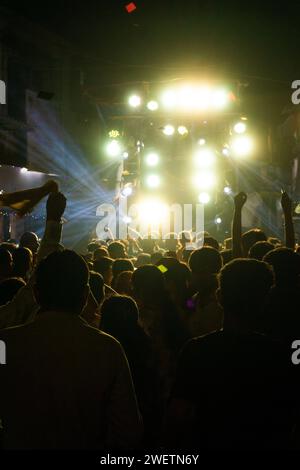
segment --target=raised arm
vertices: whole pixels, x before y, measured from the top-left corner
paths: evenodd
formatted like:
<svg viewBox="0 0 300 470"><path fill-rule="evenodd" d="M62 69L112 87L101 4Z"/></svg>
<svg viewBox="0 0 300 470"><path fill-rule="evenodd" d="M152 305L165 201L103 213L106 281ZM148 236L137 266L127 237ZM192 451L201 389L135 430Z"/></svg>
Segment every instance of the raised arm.
<svg viewBox="0 0 300 470"><path fill-rule="evenodd" d="M282 193L281 200L281 204L284 216L284 223L285 239L285 243L286 247L295 250L295 236L293 220L292 215L292 202L290 198L287 193L284 191Z"/></svg>
<svg viewBox="0 0 300 470"><path fill-rule="evenodd" d="M244 255L242 245L242 209L247 199L247 195L242 191L235 196L234 201L234 212L232 226L232 255L233 259L236 258L243 257Z"/></svg>

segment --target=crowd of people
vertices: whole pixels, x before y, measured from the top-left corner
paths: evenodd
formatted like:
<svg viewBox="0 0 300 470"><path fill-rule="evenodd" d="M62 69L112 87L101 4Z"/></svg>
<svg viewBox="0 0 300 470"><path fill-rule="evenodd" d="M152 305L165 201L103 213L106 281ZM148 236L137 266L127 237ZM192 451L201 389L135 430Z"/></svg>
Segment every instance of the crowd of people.
<svg viewBox="0 0 300 470"><path fill-rule="evenodd" d="M34 233L24 233L18 244L3 242L0 247L0 339L6 347L6 365L0 365L0 440L2 449L89 449L112 450L171 449L179 451L210 449L272 449L299 448L298 370L291 360L291 343L300 338L300 298L299 294L300 254L295 239L290 198L284 192L281 200L286 238L282 241L256 227L242 234L242 209L247 200L245 192L235 195L231 237L220 243L207 232L203 233L203 246L192 250L183 239L177 241L173 251L165 249L156 240L91 240L85 253L77 253L61 245L62 219L67 201L62 193L55 191L48 196L46 228L41 242Z"/></svg>

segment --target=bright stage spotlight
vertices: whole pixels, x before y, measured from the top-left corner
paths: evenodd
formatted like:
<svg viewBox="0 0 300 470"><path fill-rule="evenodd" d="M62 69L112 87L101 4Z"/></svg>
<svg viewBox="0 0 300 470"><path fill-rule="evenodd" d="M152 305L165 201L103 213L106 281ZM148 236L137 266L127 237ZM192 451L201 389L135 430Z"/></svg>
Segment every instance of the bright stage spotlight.
<svg viewBox="0 0 300 470"><path fill-rule="evenodd" d="M125 151L124 153L123 151L122 157L123 155L123 159L127 159L129 157L129 153Z"/></svg>
<svg viewBox="0 0 300 470"><path fill-rule="evenodd" d="M209 194L205 192L201 192L203 193L200 193L198 199L200 203L205 204L209 203L210 199L211 199Z"/></svg>
<svg viewBox="0 0 300 470"><path fill-rule="evenodd" d="M199 167L208 167L212 165L215 161L215 156L212 150L204 148L205 149L199 150L196 154L196 162Z"/></svg>
<svg viewBox="0 0 300 470"><path fill-rule="evenodd" d="M215 175L211 172L207 171L203 171L195 176L194 179L195 186L200 189L208 189L214 186L216 182L216 180Z"/></svg>
<svg viewBox="0 0 300 470"><path fill-rule="evenodd" d="M219 225L220 223L221 225L222 221L221 217L216 217L215 220L215 224Z"/></svg>
<svg viewBox="0 0 300 470"><path fill-rule="evenodd" d="M135 108L140 106L141 104L141 97L137 95L131 95L128 100L128 104L132 107Z"/></svg>
<svg viewBox="0 0 300 470"><path fill-rule="evenodd" d="M188 134L188 130L185 126L181 125L182 126L178 126L177 130L179 134L183 136L183 135L187 135Z"/></svg>
<svg viewBox="0 0 300 470"><path fill-rule="evenodd" d="M168 206L164 203L159 200L154 199L150 199L141 202L138 206L138 218L140 222L147 224L155 224L160 223L164 221L168 213Z"/></svg>
<svg viewBox="0 0 300 470"><path fill-rule="evenodd" d="M177 102L177 97L175 91L171 90L168 90L164 92L162 96L162 102L165 108L173 108L176 106Z"/></svg>
<svg viewBox="0 0 300 470"><path fill-rule="evenodd" d="M227 93L223 90L217 90L212 93L211 101L212 107L218 109L222 108L226 106L228 102L228 93Z"/></svg>
<svg viewBox="0 0 300 470"><path fill-rule="evenodd" d="M149 153L146 157L146 159L145 159L148 166L155 166L157 165L159 161L159 157L158 154L154 153Z"/></svg>
<svg viewBox="0 0 300 470"><path fill-rule="evenodd" d="M243 122L237 122L233 127L234 132L238 134L243 134L246 130L246 124Z"/></svg>
<svg viewBox="0 0 300 470"><path fill-rule="evenodd" d="M153 100L149 101L147 104L147 108L151 111L156 111L158 108L159 107L157 101Z"/></svg>
<svg viewBox="0 0 300 470"><path fill-rule="evenodd" d="M253 145L252 141L249 137L245 136L239 136L241 137L236 137L232 142L231 146L236 156L244 156L248 155L251 151L253 147Z"/></svg>
<svg viewBox="0 0 300 470"><path fill-rule="evenodd" d="M202 146L206 144L206 140L204 138L200 138L198 141L198 143L201 147Z"/></svg>
<svg viewBox="0 0 300 470"><path fill-rule="evenodd" d="M230 152L228 147L226 146L224 146L222 150L222 154L227 157L230 155Z"/></svg>
<svg viewBox="0 0 300 470"><path fill-rule="evenodd" d="M228 195L232 194L232 190L230 186L225 186L223 190L226 195Z"/></svg>
<svg viewBox="0 0 300 470"><path fill-rule="evenodd" d="M152 189L159 187L160 183L160 178L159 176L155 174L150 174L152 175L148 175L146 179L146 183L149 188L154 188Z"/></svg>
<svg viewBox="0 0 300 470"><path fill-rule="evenodd" d="M133 191L132 185L133 184L129 183L125 185L121 192L121 195L124 197L128 197L132 195Z"/></svg>
<svg viewBox="0 0 300 470"><path fill-rule="evenodd" d="M170 125L165 125L163 129L163 133L168 136L172 136L174 134L175 130L174 126Z"/></svg>
<svg viewBox="0 0 300 470"><path fill-rule="evenodd" d="M27 173L29 170L25 167L24 167L20 169L20 172L23 174Z"/></svg>
<svg viewBox="0 0 300 470"><path fill-rule="evenodd" d="M112 157L116 157L116 156L120 155L121 151L121 147L120 143L116 140L113 140L109 142L106 147L107 154Z"/></svg>

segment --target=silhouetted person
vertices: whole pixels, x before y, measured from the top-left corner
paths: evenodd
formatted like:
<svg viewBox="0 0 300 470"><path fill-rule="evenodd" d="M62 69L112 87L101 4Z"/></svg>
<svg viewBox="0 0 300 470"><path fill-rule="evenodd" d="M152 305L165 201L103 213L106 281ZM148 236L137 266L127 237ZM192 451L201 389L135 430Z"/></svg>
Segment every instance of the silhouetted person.
<svg viewBox="0 0 300 470"><path fill-rule="evenodd" d="M17 249L16 249L13 254L13 276L16 277L20 277L27 281L31 273L33 266L33 257L32 253L29 248L21 247Z"/></svg>
<svg viewBox="0 0 300 470"><path fill-rule="evenodd" d="M35 233L31 232L26 232L21 236L19 246L22 247L29 248L31 251L34 256L37 252L39 247L39 241L38 237Z"/></svg>
<svg viewBox="0 0 300 470"><path fill-rule="evenodd" d="M8 278L12 276L12 272L13 264L12 254L6 249L4 248L0 248L0 281L1 281Z"/></svg>
<svg viewBox="0 0 300 470"><path fill-rule="evenodd" d="M261 261L267 253L274 249L274 245L267 241L259 241L253 244L249 250L248 257L251 258L256 259Z"/></svg>
<svg viewBox="0 0 300 470"><path fill-rule="evenodd" d="M24 280L20 278L13 277L4 280L0 282L0 306L6 304L12 300L18 292L25 284Z"/></svg>

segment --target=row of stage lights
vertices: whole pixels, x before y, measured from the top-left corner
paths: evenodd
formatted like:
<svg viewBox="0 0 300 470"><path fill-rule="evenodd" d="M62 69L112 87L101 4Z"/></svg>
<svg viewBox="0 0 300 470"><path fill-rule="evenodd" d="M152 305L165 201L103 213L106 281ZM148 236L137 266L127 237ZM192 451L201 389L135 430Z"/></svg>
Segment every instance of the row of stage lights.
<svg viewBox="0 0 300 470"><path fill-rule="evenodd" d="M164 91L158 100L152 99L145 101L142 96L133 93L128 99L128 105L132 108L137 110L145 106L149 111L154 112L161 108L169 110L178 110L188 112L199 112L208 110L217 111L226 107L231 101L235 101L235 97L233 93L223 88L214 88L207 86L201 86L185 85L178 88L169 89Z"/></svg>

